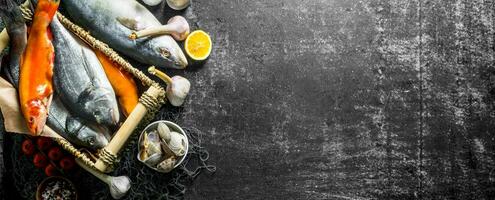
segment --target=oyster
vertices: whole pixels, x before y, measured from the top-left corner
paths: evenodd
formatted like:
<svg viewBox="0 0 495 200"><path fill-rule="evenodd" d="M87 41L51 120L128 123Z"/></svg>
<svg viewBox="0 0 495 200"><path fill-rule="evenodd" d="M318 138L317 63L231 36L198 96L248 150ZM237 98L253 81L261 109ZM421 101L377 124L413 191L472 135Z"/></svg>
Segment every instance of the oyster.
<svg viewBox="0 0 495 200"><path fill-rule="evenodd" d="M169 142L171 138L170 133L171 132L168 126L164 123L158 123L157 130L160 137L163 141L167 143Z"/></svg>
<svg viewBox="0 0 495 200"><path fill-rule="evenodd" d="M154 132L149 133L147 137L148 148L146 149L146 153L150 156L156 154L162 154L161 146L160 143L160 139L156 131L152 131Z"/></svg>
<svg viewBox="0 0 495 200"><path fill-rule="evenodd" d="M168 144L168 146L173 153L177 156L183 156L185 153L186 140L184 136L184 135L174 131L170 133L171 137L170 141Z"/></svg>
<svg viewBox="0 0 495 200"><path fill-rule="evenodd" d="M176 162L176 158L173 156L164 160L160 163L158 164L157 168L159 171L163 171L163 172L167 173L174 169L175 164Z"/></svg>
<svg viewBox="0 0 495 200"><path fill-rule="evenodd" d="M142 137L140 145L139 160L142 162L149 164L156 165L157 163L161 161L162 156L163 152L162 152L160 143L161 143L157 133L153 132L149 133L145 132Z"/></svg>
<svg viewBox="0 0 495 200"><path fill-rule="evenodd" d="M154 167L163 160L162 154L154 154L150 156L146 159L141 161L148 165L152 167Z"/></svg>
<svg viewBox="0 0 495 200"><path fill-rule="evenodd" d="M147 159L148 157L147 151L148 147L148 142L147 135L149 135L145 132L142 137L140 144L139 160L142 161Z"/></svg>

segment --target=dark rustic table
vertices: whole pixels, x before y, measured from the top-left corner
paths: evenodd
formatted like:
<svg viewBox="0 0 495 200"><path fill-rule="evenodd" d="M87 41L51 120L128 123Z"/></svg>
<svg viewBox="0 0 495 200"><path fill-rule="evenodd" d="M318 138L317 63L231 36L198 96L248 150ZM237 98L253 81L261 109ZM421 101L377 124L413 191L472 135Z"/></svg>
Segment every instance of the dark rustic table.
<svg viewBox="0 0 495 200"><path fill-rule="evenodd" d="M495 4L493 0L463 0L451 1L429 0L268 0L197 0L183 14L193 23L209 32L214 42L211 57L205 65L192 67L183 72L168 70L173 74L180 74L192 81L192 91L176 122L183 126L197 128L207 134L203 141L210 152L210 161L218 167L214 175L202 174L187 191L186 199L495 199L495 120ZM164 23L173 13L163 5L151 9L156 13L169 12L160 18Z"/></svg>
<svg viewBox="0 0 495 200"><path fill-rule="evenodd" d="M429 0L269 0L211 0L195 2L192 9L202 27L212 34L214 45L211 58L204 67L186 72L193 85L191 96L184 107L183 124L197 127L208 133L207 141L212 161L219 169L214 176L201 176L187 194L188 199L495 199L495 108L495 4L493 0L463 0L451 1Z"/></svg>

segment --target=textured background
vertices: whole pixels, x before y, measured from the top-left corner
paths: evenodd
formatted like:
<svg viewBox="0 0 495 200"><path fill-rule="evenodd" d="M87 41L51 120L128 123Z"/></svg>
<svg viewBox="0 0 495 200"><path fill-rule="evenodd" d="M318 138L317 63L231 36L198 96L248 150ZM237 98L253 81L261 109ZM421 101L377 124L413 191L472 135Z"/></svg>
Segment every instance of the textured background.
<svg viewBox="0 0 495 200"><path fill-rule="evenodd" d="M211 160L219 168L213 176L201 176L188 193L186 199L495 199L494 169L495 87L494 43L495 5L493 0L290 0L197 0L191 9L202 27L212 34L214 45L211 58L204 67L191 69L184 75L192 81L192 93L185 106L181 123L187 126L195 126L207 133L206 143L211 155Z"/></svg>
<svg viewBox="0 0 495 200"><path fill-rule="evenodd" d="M185 71L167 71L173 74L181 74L192 81L192 91L183 108L175 110L179 115L177 122L185 127L195 127L206 133L204 140L209 151L211 162L217 165L217 172L212 175L202 174L187 191L186 199L495 199L495 134L495 54L495 5L494 0L251 0L197 0L183 13L192 23L211 33L214 48L209 61L202 67L192 67ZM165 22L171 14L163 4L152 9L156 13L169 12L160 19Z"/></svg>

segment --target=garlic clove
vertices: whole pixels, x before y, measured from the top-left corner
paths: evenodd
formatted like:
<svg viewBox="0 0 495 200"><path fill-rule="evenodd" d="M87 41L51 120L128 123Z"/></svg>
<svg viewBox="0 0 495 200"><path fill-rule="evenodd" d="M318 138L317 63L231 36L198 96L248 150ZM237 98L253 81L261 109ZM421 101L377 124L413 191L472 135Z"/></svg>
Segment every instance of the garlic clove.
<svg viewBox="0 0 495 200"><path fill-rule="evenodd" d="M183 103L190 90L190 86L191 86L190 82L185 78L180 76L175 76L170 79L172 79L172 83L168 85L167 86L167 90L166 95L168 99L173 106L181 106Z"/></svg>
<svg viewBox="0 0 495 200"><path fill-rule="evenodd" d="M110 190L111 196L115 199L119 199L123 197L131 187L130 179L126 176L119 176L117 177L113 177L111 180L110 185L111 189Z"/></svg>

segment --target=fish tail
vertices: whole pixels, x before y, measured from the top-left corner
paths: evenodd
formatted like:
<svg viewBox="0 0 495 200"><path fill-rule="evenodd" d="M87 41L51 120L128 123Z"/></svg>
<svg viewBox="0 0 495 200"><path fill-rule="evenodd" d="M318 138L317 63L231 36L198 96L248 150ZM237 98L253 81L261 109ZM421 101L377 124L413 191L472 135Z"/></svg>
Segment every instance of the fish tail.
<svg viewBox="0 0 495 200"><path fill-rule="evenodd" d="M35 15L38 13L46 13L48 18L51 20L55 14L58 8L60 1L61 0L38 0L38 2L35 11Z"/></svg>

